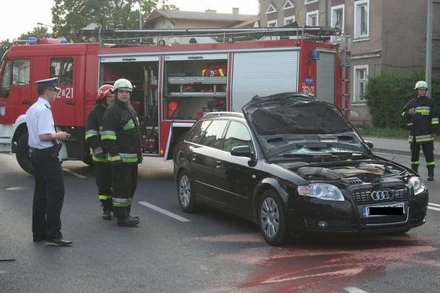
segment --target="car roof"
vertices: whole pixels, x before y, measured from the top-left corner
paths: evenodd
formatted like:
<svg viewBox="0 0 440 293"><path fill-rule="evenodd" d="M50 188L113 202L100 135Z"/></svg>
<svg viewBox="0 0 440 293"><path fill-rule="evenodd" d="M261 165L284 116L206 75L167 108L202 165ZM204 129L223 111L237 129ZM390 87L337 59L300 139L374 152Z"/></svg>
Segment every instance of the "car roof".
<svg viewBox="0 0 440 293"><path fill-rule="evenodd" d="M220 117L229 118L239 118L244 119L244 115L243 113L228 111L221 111L217 112L210 112L206 113L203 119L211 119Z"/></svg>

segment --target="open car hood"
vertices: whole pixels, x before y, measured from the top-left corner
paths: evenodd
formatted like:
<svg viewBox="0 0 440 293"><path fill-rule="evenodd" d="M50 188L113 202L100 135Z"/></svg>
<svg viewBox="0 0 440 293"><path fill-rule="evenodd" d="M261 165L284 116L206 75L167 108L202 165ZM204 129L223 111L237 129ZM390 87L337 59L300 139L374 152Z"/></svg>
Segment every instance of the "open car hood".
<svg viewBox="0 0 440 293"><path fill-rule="evenodd" d="M256 135L268 159L269 158L283 151L299 147L305 143L330 143L332 148L341 143L355 150L363 152L367 155L372 155L370 150L366 144L338 109L334 105L318 100L313 97L298 93L288 92L262 97L256 96L242 108L245 117L248 123Z"/></svg>

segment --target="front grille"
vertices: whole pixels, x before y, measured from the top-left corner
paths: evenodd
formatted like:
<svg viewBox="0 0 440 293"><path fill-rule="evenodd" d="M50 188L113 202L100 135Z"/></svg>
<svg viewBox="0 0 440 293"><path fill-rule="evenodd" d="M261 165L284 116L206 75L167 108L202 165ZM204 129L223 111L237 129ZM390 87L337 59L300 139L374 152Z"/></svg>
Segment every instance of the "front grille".
<svg viewBox="0 0 440 293"><path fill-rule="evenodd" d="M401 184L395 185L397 184L381 184L383 185L370 186L366 188L355 188L351 190L354 201L357 205L372 204L400 201L405 201L409 200L410 189L406 186ZM373 200L372 196L371 196L374 191L388 191L391 196L389 199Z"/></svg>
<svg viewBox="0 0 440 293"><path fill-rule="evenodd" d="M349 185L362 184L362 180L356 177L351 177L349 178L343 178L342 181L347 187Z"/></svg>

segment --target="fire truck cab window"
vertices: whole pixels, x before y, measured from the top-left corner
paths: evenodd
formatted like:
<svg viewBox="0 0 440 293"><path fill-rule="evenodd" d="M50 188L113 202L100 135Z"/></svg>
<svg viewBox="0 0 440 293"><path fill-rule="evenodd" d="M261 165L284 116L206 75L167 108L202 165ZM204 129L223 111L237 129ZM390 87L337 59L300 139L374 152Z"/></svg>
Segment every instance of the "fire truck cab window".
<svg viewBox="0 0 440 293"><path fill-rule="evenodd" d="M61 85L72 85L73 83L73 58L52 58L51 61L50 77L58 77L60 86Z"/></svg>
<svg viewBox="0 0 440 293"><path fill-rule="evenodd" d="M11 85L11 61L9 61L5 64L4 73L2 79L2 88L1 86L2 92L7 91Z"/></svg>
<svg viewBox="0 0 440 293"><path fill-rule="evenodd" d="M24 59L26 60L14 60L13 63L13 71L12 69L13 76L12 74L13 80L13 85L16 86L27 86L29 85L30 77L30 60Z"/></svg>

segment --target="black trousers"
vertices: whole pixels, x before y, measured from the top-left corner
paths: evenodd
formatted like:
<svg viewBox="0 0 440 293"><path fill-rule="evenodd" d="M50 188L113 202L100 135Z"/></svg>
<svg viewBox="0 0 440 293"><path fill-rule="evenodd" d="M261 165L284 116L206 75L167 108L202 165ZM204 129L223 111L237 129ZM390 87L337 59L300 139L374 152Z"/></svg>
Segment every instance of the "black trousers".
<svg viewBox="0 0 440 293"><path fill-rule="evenodd" d="M419 165L419 162L420 148L422 148L425 158L427 164L427 168L434 168L434 161L435 163L434 156L434 145L432 140L431 142L421 143L410 143L411 155L411 164L414 165Z"/></svg>
<svg viewBox="0 0 440 293"><path fill-rule="evenodd" d="M33 203L32 230L34 237L40 237L44 236L54 238L62 237L61 230L61 221L60 217L63 204L65 191L63 173L61 163L58 158L53 156L48 150L33 150L31 154L31 160L35 169L35 185Z"/></svg>
<svg viewBox="0 0 440 293"><path fill-rule="evenodd" d="M104 211L112 209L112 174L111 167L110 163L106 162L94 162L94 169L96 181L96 184L98 188L99 198L103 207Z"/></svg>
<svg viewBox="0 0 440 293"><path fill-rule="evenodd" d="M122 218L130 215L131 205L137 186L138 166L137 164L121 163L122 162L117 163L111 162L112 169L112 173L113 201L113 212L116 218Z"/></svg>

